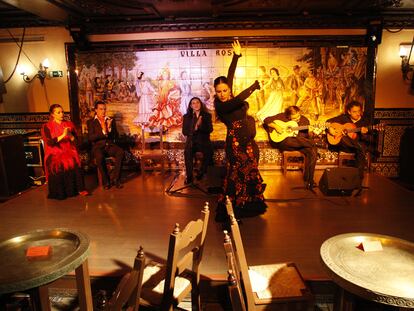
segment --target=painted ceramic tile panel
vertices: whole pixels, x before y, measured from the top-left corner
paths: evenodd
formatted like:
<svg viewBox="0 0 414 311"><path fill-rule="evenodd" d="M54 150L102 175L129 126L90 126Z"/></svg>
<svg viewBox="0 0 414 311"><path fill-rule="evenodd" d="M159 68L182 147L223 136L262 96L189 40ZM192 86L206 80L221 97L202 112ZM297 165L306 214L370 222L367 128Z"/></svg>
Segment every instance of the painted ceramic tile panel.
<svg viewBox="0 0 414 311"><path fill-rule="evenodd" d="M211 49L193 50L158 50L104 53L80 53L75 55L78 75L78 99L83 129L88 118L93 115L93 102L101 98L108 103L108 112L117 119L121 133L137 134L143 124L151 128L163 125L168 128L167 141L179 141L183 139L181 132L182 117L186 112L190 99L195 96L200 98L214 116L214 95L213 80L220 75L226 75L232 56L231 49ZM312 122L321 122L344 111L345 104L352 100L357 100L365 104L364 86L366 82L366 47L269 48L247 47L242 50L242 56L239 60L233 86L233 93L237 94L256 80L260 82L261 90L257 90L248 98L249 106L249 114L255 117L258 129L257 140L267 140L261 124L265 117L281 112L290 105L298 105ZM226 127L217 119L214 124L213 140L224 140Z"/></svg>

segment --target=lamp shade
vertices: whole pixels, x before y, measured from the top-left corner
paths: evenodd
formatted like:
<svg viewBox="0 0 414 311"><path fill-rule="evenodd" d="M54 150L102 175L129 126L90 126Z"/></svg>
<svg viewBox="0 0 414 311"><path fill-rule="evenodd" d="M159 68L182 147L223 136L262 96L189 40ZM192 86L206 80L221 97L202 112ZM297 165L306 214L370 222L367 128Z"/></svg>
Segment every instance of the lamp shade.
<svg viewBox="0 0 414 311"><path fill-rule="evenodd" d="M42 62L42 66L47 69L48 68L50 67L50 63L48 59L49 58L44 59Z"/></svg>
<svg viewBox="0 0 414 311"><path fill-rule="evenodd" d="M23 75L27 73L27 69L24 65L20 64L18 64L16 70L19 74Z"/></svg>
<svg viewBox="0 0 414 311"><path fill-rule="evenodd" d="M401 44L400 45L399 52L399 56L402 57L408 57L409 53L410 53L411 45L412 44L407 43L403 43Z"/></svg>

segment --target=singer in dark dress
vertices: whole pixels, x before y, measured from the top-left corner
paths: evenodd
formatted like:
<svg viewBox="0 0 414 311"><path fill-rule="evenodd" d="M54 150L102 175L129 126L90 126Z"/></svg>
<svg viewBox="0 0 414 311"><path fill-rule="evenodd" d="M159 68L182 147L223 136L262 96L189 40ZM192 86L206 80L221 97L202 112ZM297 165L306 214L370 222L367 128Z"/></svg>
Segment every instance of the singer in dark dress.
<svg viewBox="0 0 414 311"><path fill-rule="evenodd" d="M252 216L264 213L266 209L263 193L265 189L265 185L258 169L258 158L259 152L258 147L254 139L255 135L255 123L253 118L247 115L248 105L245 99L251 95L255 90L260 89L258 81L234 97L232 91L233 79L237 64L238 58L241 57L241 48L239 42L235 41L233 45L234 52L232 61L228 71L227 77L221 76L215 79L214 84L216 93L214 105L218 118L227 126L227 132L225 149L226 153L226 176L224 181L223 192L219 197L216 217L216 221L223 221L227 220L225 206L225 196L228 196L232 202L237 217L243 217Z"/></svg>
<svg viewBox="0 0 414 311"><path fill-rule="evenodd" d="M186 141L184 153L186 172L186 179L185 183L188 184L193 182L193 163L196 152L201 152L203 155L201 168L196 177L199 181L207 171L208 165L212 164L213 148L210 139L210 134L213 130L211 114L207 110L205 106L198 97L193 97L190 101L187 111L183 118L182 134L186 136Z"/></svg>
<svg viewBox="0 0 414 311"><path fill-rule="evenodd" d="M97 167L101 174L104 188L106 190L110 188L113 185L119 188L123 187L120 177L122 160L124 156L124 150L115 144L115 142L119 135L117 129L115 120L106 116L106 104L102 101L97 101L95 104L95 117L87 121L88 134L88 138L92 145L92 156L95 158ZM109 176L106 165L105 157L110 156L115 158L115 165L112 176Z"/></svg>

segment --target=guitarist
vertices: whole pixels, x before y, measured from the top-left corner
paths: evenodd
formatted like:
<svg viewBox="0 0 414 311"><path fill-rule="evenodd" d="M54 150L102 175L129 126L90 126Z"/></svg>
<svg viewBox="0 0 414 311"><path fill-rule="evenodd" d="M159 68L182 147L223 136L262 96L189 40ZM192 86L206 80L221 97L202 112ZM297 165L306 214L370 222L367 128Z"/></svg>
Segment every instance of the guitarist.
<svg viewBox="0 0 414 311"><path fill-rule="evenodd" d="M317 149L314 144L314 143L309 134L309 130L305 129L298 132L297 136L291 137L287 137L283 140L277 143L269 139L271 146L282 151L299 151L305 156L305 164L304 177L305 187L310 190L316 185L314 181L314 174L317 158ZM279 120L284 122L295 121L300 126L310 126L310 121L305 116L301 115L299 106L290 106L285 109L285 111L276 115L265 118L264 123L264 127L269 134L273 131L281 132L283 129L274 123L274 121Z"/></svg>
<svg viewBox="0 0 414 311"><path fill-rule="evenodd" d="M358 168L361 181L362 181L367 158L365 157L366 149L365 145L369 142L367 133L368 131L369 120L363 116L363 109L362 104L356 101L350 101L345 108L345 113L327 120L327 123L330 124L327 129L327 135L337 136L341 136L339 143L335 145L331 145L337 152L341 151L355 154L355 166ZM360 128L359 132L352 134L356 136L354 139L349 136L345 129L340 132L332 126L332 123L336 123L344 125L349 123L354 124L356 128Z"/></svg>

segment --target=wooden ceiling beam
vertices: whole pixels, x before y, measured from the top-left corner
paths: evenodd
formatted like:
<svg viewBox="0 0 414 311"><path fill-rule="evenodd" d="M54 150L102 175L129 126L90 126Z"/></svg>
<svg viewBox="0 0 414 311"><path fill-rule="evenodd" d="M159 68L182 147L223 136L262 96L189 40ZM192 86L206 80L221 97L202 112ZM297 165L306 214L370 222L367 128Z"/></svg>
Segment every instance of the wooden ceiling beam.
<svg viewBox="0 0 414 311"><path fill-rule="evenodd" d="M1 0L8 4L17 8L33 14L43 19L54 21L65 22L67 21L69 16L68 12L62 9L56 5L46 0L29 0L31 1L23 0Z"/></svg>

